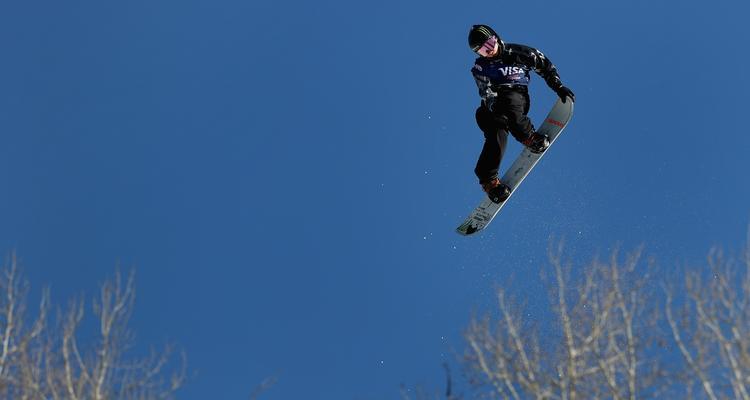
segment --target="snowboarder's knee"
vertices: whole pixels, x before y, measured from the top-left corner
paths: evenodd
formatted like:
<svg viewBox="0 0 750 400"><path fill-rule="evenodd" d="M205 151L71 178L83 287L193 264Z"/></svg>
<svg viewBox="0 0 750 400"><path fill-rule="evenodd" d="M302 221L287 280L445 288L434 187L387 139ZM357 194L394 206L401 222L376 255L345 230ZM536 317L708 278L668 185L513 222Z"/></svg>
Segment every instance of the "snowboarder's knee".
<svg viewBox="0 0 750 400"><path fill-rule="evenodd" d="M492 112L484 106L480 106L476 112L476 122L479 127L484 133L486 138L492 137L502 130L507 130L509 125L509 120L507 116L502 114L496 114Z"/></svg>
<svg viewBox="0 0 750 400"><path fill-rule="evenodd" d="M507 116L505 115L498 115L500 116L495 116L495 122L497 125L498 129L505 130L507 130L509 125L509 120Z"/></svg>

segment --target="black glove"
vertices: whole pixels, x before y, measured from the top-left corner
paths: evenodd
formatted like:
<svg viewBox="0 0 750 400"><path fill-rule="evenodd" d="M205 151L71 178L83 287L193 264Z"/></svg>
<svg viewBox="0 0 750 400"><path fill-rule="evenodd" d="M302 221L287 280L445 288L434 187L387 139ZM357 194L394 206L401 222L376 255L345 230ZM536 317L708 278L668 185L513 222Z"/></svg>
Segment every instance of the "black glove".
<svg viewBox="0 0 750 400"><path fill-rule="evenodd" d="M555 90L555 91L560 98L563 103L567 102L566 101L566 97L570 97L573 102L575 102L575 98L574 94L570 89L565 86L560 86L560 87Z"/></svg>

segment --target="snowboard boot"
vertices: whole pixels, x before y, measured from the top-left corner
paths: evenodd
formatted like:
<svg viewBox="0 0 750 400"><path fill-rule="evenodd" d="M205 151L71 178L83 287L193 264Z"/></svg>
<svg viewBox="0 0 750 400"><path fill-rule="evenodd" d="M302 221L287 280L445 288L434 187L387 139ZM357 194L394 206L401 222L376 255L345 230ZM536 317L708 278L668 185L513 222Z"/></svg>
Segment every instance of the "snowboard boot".
<svg viewBox="0 0 750 400"><path fill-rule="evenodd" d="M507 185L503 183L496 177L486 182L482 183L482 188L487 194L491 201L498 204L503 202L508 199L511 193L510 189Z"/></svg>
<svg viewBox="0 0 750 400"><path fill-rule="evenodd" d="M545 135L535 132L526 139L521 143L528 148L532 153L539 154L543 152L548 148L550 144L549 137Z"/></svg>

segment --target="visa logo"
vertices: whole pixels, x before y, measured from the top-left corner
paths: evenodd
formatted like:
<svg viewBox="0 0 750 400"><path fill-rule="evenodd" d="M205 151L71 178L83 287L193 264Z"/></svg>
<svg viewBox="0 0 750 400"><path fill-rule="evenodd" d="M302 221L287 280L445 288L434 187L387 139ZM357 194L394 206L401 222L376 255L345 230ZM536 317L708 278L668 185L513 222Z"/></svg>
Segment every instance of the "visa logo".
<svg viewBox="0 0 750 400"><path fill-rule="evenodd" d="M508 67L499 68L500 72L505 76L512 75L520 74L524 74L525 72L523 68L519 67L512 67L508 66Z"/></svg>

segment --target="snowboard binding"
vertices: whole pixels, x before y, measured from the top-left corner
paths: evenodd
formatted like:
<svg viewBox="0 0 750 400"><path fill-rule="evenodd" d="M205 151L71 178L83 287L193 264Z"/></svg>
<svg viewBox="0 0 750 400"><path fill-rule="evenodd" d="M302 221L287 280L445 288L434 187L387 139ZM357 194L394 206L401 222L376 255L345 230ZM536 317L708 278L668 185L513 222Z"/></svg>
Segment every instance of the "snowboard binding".
<svg viewBox="0 0 750 400"><path fill-rule="evenodd" d="M503 202L508 199L511 193L510 187L503 183L496 177L482 184L482 188L487 194L491 201L498 204Z"/></svg>
<svg viewBox="0 0 750 400"><path fill-rule="evenodd" d="M550 145L550 141L548 135L540 134L535 132L522 142L532 153L539 154L545 151Z"/></svg>

